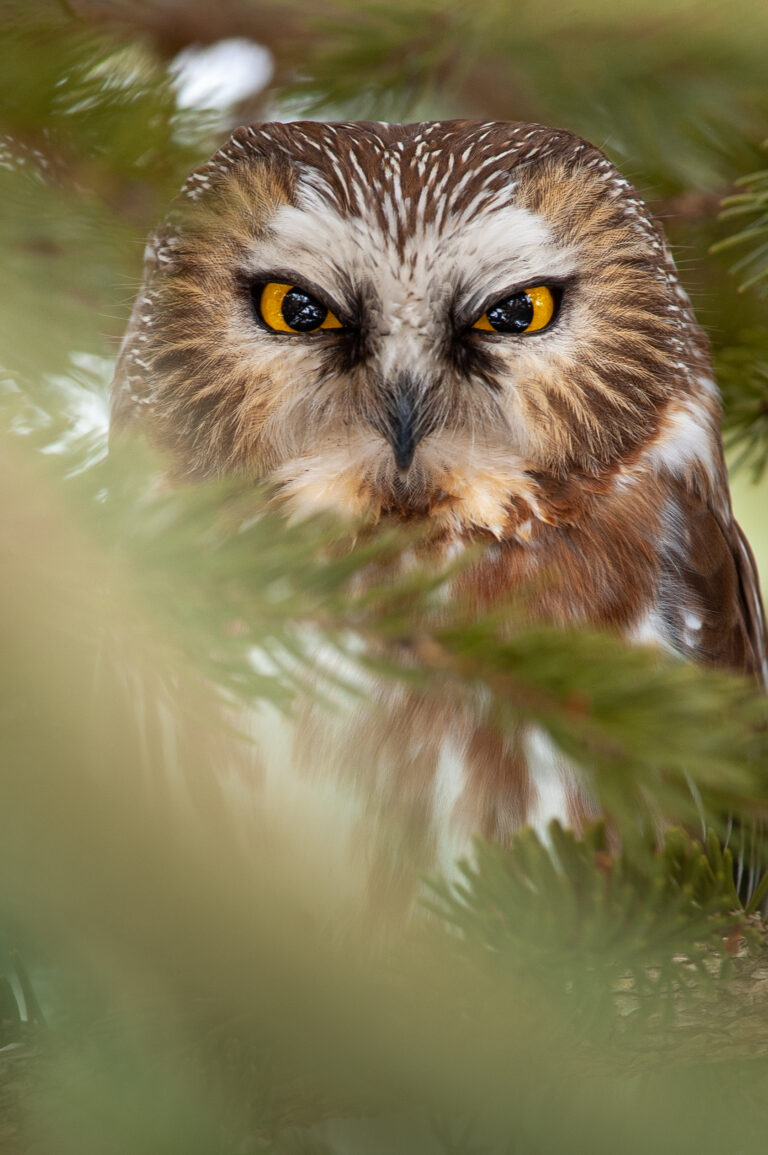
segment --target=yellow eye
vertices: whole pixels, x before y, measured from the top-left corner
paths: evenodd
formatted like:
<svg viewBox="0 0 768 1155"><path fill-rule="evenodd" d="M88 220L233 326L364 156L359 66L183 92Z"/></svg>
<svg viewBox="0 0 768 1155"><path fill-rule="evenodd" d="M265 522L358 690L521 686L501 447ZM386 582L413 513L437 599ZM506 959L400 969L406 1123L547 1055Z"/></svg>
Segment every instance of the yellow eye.
<svg viewBox="0 0 768 1155"><path fill-rule="evenodd" d="M552 291L547 287L542 285L515 293L497 302L490 308L473 324L471 328L502 333L523 334L543 329L552 321L555 311L555 301Z"/></svg>
<svg viewBox="0 0 768 1155"><path fill-rule="evenodd" d="M323 329L342 328L341 322L322 302L300 287L281 283L271 282L264 286L261 292L258 304L262 320L270 328L278 332L297 333L310 333Z"/></svg>

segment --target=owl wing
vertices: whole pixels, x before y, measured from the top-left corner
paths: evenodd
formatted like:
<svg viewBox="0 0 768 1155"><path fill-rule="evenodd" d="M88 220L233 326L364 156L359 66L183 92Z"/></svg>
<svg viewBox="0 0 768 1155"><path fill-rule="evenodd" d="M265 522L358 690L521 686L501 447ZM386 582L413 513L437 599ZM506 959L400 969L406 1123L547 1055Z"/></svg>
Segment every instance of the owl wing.
<svg viewBox="0 0 768 1155"><path fill-rule="evenodd" d="M660 610L669 631L674 648L699 662L748 674L768 684L768 646L765 617L754 556L741 529L728 510L726 517L714 511L702 496L688 491L679 491L676 502L680 528L674 548L666 554L660 593Z"/></svg>
<svg viewBox="0 0 768 1155"><path fill-rule="evenodd" d="M747 668L768 686L768 644L765 613L761 595L758 571L752 550L740 526L732 519L731 524L732 548L738 576L740 592L744 610L744 623L749 649L748 654L749 660Z"/></svg>

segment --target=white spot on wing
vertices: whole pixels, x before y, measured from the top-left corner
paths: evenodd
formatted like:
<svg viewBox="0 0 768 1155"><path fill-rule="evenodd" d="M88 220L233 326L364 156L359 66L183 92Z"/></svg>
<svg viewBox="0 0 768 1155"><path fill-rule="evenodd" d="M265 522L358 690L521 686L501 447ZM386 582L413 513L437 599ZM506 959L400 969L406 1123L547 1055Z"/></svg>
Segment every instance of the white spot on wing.
<svg viewBox="0 0 768 1155"><path fill-rule="evenodd" d="M683 476L694 464L702 467L713 483L717 477L718 469L714 450L716 435L710 413L694 399L686 399L665 415L661 429L644 454L644 460L655 470L665 468L675 476Z"/></svg>
<svg viewBox="0 0 768 1155"><path fill-rule="evenodd" d="M672 644L668 636L668 630L658 610L650 609L639 619L627 633L627 639L633 644L659 647L669 653L679 657L679 653Z"/></svg>

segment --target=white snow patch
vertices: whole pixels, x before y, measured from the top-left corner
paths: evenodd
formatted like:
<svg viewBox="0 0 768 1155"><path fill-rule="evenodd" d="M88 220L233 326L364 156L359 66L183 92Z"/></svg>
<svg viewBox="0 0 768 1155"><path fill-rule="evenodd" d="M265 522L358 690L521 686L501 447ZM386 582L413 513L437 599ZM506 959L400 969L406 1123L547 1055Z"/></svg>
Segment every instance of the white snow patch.
<svg viewBox="0 0 768 1155"><path fill-rule="evenodd" d="M181 108L213 109L223 111L265 88L273 74L272 54L265 47L245 38L233 38L219 41L208 46L190 46L178 54L171 63L170 68L177 94L177 104Z"/></svg>

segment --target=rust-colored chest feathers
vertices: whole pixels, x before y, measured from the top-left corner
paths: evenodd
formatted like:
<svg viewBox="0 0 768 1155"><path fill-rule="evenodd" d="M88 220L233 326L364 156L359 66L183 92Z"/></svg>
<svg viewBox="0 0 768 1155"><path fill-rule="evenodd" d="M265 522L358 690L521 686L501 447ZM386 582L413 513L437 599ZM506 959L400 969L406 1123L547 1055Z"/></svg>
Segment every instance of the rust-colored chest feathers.
<svg viewBox="0 0 768 1155"><path fill-rule="evenodd" d="M116 428L141 421L181 478L235 474L272 481L289 510L430 519L445 541L487 541L487 555L471 578L477 598L486 602L544 574L530 612L556 622L600 622L704 662L764 675L765 635L754 563L732 515L720 441L718 397L705 344L662 234L632 189L599 150L566 132L535 125L455 121L412 125L293 123L244 127L186 183L167 221L148 245L146 276L121 356L113 395Z"/></svg>

